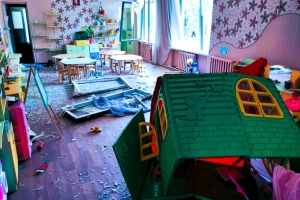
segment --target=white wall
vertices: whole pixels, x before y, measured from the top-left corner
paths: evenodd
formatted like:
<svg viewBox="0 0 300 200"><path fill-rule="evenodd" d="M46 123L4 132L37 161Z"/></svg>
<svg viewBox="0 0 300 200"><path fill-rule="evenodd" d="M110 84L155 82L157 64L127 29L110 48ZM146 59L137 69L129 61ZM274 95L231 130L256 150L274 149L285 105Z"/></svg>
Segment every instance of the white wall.
<svg viewBox="0 0 300 200"><path fill-rule="evenodd" d="M115 19L120 20L119 15L119 7L122 7L122 0L101 0L102 6L103 10L104 9L108 19L111 18L117 20Z"/></svg>

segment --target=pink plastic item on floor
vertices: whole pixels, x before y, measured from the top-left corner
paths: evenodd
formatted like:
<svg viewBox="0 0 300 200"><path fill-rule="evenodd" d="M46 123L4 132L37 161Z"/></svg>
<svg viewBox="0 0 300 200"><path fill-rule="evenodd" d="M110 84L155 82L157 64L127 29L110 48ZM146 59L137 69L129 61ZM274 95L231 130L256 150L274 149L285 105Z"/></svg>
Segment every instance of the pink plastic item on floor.
<svg viewBox="0 0 300 200"><path fill-rule="evenodd" d="M300 174L285 169L284 167L277 165L274 170L273 173L273 192L274 190L273 199L276 200L300 200Z"/></svg>

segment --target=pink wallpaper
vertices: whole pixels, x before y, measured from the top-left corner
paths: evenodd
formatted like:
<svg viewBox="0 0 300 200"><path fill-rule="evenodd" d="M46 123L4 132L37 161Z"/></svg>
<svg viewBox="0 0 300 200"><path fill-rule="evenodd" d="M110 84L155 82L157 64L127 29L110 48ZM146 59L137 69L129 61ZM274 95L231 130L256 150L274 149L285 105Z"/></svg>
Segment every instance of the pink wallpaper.
<svg viewBox="0 0 300 200"><path fill-rule="evenodd" d="M72 4L73 0L50 0L51 6L51 11L54 13L60 13L61 16L56 17L52 20L54 25L62 24L63 28L56 29L55 32L56 35L64 39L65 40L59 40L55 46L60 47L64 44L73 40L73 34L78 31L80 31L81 27L85 26L94 25L95 23L95 15L99 10L100 0L80 0L80 6L73 6Z"/></svg>
<svg viewBox="0 0 300 200"><path fill-rule="evenodd" d="M210 55L215 56L220 56L219 51L219 45L225 45L229 46L229 53L227 57L233 59L239 60L241 59L248 58L257 59L261 57L265 57L270 65L282 65L287 67L291 69L300 70L300 30L300 15L294 14L288 14L278 17L270 23L265 29L262 34L256 42L252 45L246 48L242 49L237 48L225 42L221 42L214 46L210 51Z"/></svg>
<svg viewBox="0 0 300 200"><path fill-rule="evenodd" d="M256 42L259 38L268 24L278 17L289 13L300 14L300 0L214 0L212 27L210 47L211 50L217 43L222 42L226 42L232 45L237 48L245 48Z"/></svg>

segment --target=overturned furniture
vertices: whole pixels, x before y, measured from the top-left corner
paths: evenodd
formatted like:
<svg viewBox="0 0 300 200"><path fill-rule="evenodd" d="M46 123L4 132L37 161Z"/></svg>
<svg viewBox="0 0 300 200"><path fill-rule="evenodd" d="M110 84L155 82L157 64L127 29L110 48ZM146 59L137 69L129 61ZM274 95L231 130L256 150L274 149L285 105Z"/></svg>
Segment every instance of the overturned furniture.
<svg viewBox="0 0 300 200"><path fill-rule="evenodd" d="M90 100L75 104L66 106L62 108L62 112L67 114L74 118L74 119L78 119L90 117L92 115L99 114L110 110L109 106L105 108L100 108L95 105L94 99ZM133 100L137 103L141 105L140 107L145 107L146 105L142 102L146 101L150 101L149 97L151 97L151 94L138 89L130 89L125 91L116 93L115 94L111 94L104 96L106 99L111 100L118 101L116 100L123 101L128 101Z"/></svg>
<svg viewBox="0 0 300 200"><path fill-rule="evenodd" d="M72 95L73 97L80 96L97 93L100 92L106 92L119 89L126 89L126 88L130 89L132 87L121 77L102 77L98 78L94 78L88 79L76 80L72 81L73 88ZM76 89L77 93L75 95L75 91Z"/></svg>
<svg viewBox="0 0 300 200"><path fill-rule="evenodd" d="M256 179L263 180L248 160L252 158L272 159L279 158L283 159L282 166L287 166L288 158L300 158L299 135L299 128L284 103L273 82L265 78L235 73L214 73L212 74L167 75L162 78L161 85L154 90L150 118L150 123L146 123L143 112L139 112L124 129L114 144L113 148L121 170L133 199L178 199L192 197L199 199L219 199L223 200L246 199L265 199L265 191L271 192L271 188L265 183L265 190L254 183ZM232 171L236 168L240 168L247 172L255 172L255 178L249 177L247 181L236 180ZM227 166L229 182L221 181L215 167Z"/></svg>

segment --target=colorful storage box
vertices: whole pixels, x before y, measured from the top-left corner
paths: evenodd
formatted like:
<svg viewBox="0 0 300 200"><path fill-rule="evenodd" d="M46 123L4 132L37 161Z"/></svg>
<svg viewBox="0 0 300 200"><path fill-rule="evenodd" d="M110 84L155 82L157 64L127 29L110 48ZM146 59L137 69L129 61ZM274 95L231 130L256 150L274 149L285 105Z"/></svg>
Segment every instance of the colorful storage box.
<svg viewBox="0 0 300 200"><path fill-rule="evenodd" d="M75 40L74 44L78 46L90 45L89 44L89 40Z"/></svg>

